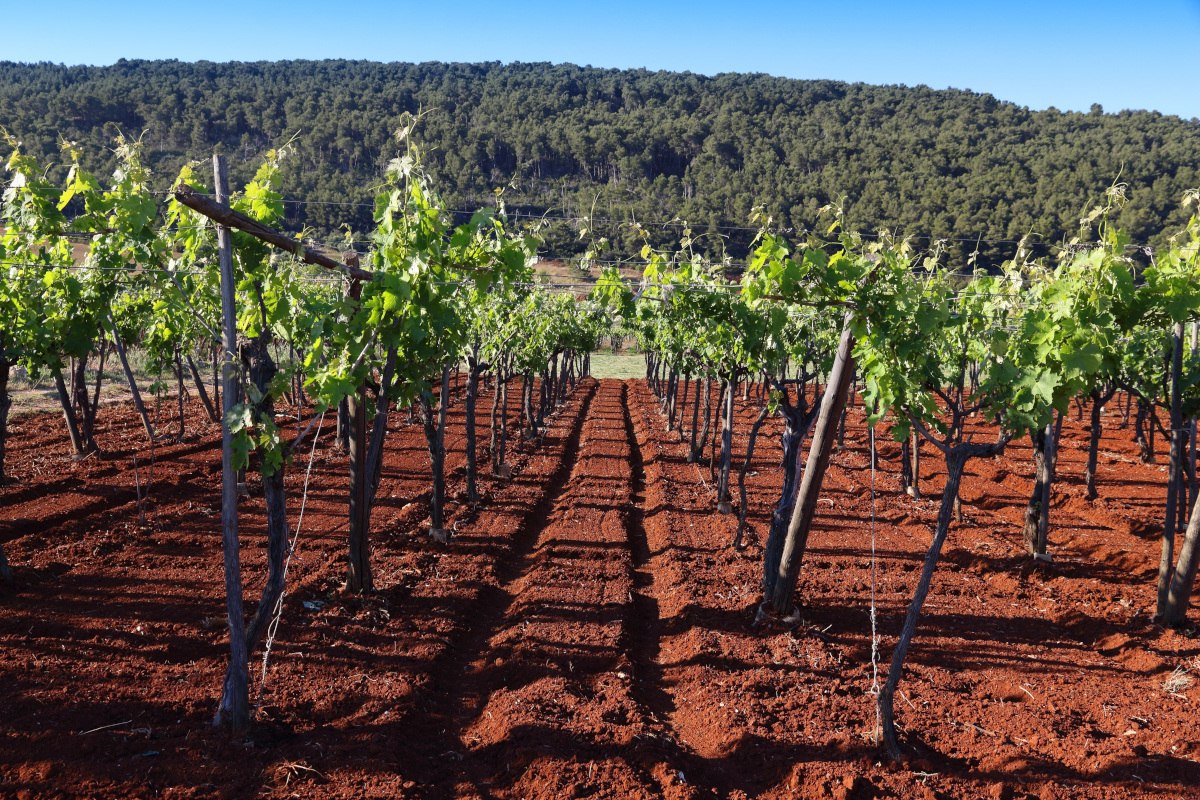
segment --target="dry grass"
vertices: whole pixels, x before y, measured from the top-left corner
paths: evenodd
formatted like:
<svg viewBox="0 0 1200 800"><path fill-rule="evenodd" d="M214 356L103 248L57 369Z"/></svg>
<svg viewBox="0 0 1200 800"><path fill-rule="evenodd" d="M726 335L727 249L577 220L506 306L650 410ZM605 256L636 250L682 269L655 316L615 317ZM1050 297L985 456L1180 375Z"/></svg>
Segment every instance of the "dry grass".
<svg viewBox="0 0 1200 800"><path fill-rule="evenodd" d="M1195 682L1192 673L1200 673L1200 655L1188 662L1178 665L1172 673L1163 681L1163 690L1171 694L1179 694L1190 688Z"/></svg>

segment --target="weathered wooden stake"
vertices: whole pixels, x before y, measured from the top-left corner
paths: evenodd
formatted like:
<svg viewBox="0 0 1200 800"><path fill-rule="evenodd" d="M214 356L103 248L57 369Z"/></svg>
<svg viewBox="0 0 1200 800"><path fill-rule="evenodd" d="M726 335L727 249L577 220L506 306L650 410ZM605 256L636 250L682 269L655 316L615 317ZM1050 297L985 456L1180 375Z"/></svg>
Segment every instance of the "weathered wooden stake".
<svg viewBox="0 0 1200 800"><path fill-rule="evenodd" d="M367 496L368 479L366 462L367 456L367 388L364 384L359 386L356 394L348 397L350 483L348 568L346 591L352 595L373 591L373 579L370 562L368 501ZM356 280L351 283L348 294L356 303L361 295L361 283Z"/></svg>
<svg viewBox="0 0 1200 800"><path fill-rule="evenodd" d="M231 658L224 682L222 697L214 722L242 729L249 725L249 699L246 637L238 528L238 490L232 451L233 435L226 420L234 408L237 396L235 356L237 343L235 292L236 286L232 257L232 241L230 228L218 223L217 231L222 309L222 396L224 417L222 423L222 511L221 515L225 586ZM228 183L225 157L214 154L213 164L217 203L223 206L228 202Z"/></svg>
<svg viewBox="0 0 1200 800"><path fill-rule="evenodd" d="M772 612L779 615L787 614L790 608L814 515L820 490L837 434L837 430L855 369L853 351L855 340L850 328L851 316L847 313L838 348L816 426L778 567L772 571L775 578L766 593L766 603Z"/></svg>
<svg viewBox="0 0 1200 800"><path fill-rule="evenodd" d="M1183 453L1180 375L1182 368L1182 357L1184 324L1180 322L1174 325L1171 370L1170 425L1170 444L1167 493L1162 550L1159 569L1156 614L1160 618L1166 614L1174 566L1174 543L1177 520L1177 503L1181 502L1179 495L1179 475L1182 464Z"/></svg>

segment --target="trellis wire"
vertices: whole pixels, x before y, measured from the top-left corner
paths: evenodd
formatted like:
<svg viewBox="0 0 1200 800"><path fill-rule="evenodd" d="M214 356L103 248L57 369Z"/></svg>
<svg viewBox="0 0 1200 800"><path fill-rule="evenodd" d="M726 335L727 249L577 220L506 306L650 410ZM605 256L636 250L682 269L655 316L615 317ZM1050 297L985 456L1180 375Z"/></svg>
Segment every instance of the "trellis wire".
<svg viewBox="0 0 1200 800"><path fill-rule="evenodd" d="M306 507L311 472L315 456L315 451L323 425L326 412L322 411L317 432L314 436L310 452L310 458L306 472L301 504L296 530L290 543L283 570L283 588L275 607L264 645L260 683L255 709L261 709L265 687L270 653L273 645L282 614L282 608L286 593L286 580L294 550L300 531Z"/></svg>
<svg viewBox="0 0 1200 800"><path fill-rule="evenodd" d="M574 216L566 214L535 213L516 210L506 210L505 215L511 218L576 223L586 223L590 225L635 225L645 228L691 227L698 231L704 229L796 235L807 235L817 232L806 228L785 227L763 228L750 226L710 224L684 220L676 218L668 221L641 221L606 217ZM1036 241L1029 238L985 238L981 236L921 234L901 234L885 231L872 232L854 231L848 235L871 239L920 240L935 243L942 242L1039 246L1064 250L1104 247L1102 243L1057 244L1049 241ZM279 203L298 206L321 206L373 208L377 205L372 202L304 200L292 198L280 198ZM1159 245L1127 243L1124 250L1149 252L1171 249L1172 245ZM473 215L486 210L497 211L498 207L486 205L478 209L440 209L444 214ZM373 240L349 238L323 244L369 244ZM57 187L31 187L26 191L63 192ZM147 195L170 195L174 190L146 190ZM209 227L208 222L192 226L175 226L179 229ZM69 234L91 236L87 231ZM618 261L596 261L596 263L621 263ZM837 244L836 239L826 244Z"/></svg>
<svg viewBox="0 0 1200 800"><path fill-rule="evenodd" d="M870 466L871 470L871 602L870 612L871 634L872 683L869 694L877 698L880 692L878 677L879 647L879 638L877 630L876 583L877 562L876 549L876 434L874 425L869 423ZM877 699L875 704L876 718L875 739L877 743L881 727L881 721L879 705Z"/></svg>

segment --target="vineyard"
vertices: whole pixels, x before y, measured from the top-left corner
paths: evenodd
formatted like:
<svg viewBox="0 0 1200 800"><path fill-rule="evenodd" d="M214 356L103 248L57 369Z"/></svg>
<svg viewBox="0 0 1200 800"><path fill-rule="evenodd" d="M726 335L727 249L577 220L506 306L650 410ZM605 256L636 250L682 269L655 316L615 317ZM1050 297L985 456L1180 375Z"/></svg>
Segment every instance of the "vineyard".
<svg viewBox="0 0 1200 800"><path fill-rule="evenodd" d="M1156 247L1136 244L1115 223L1126 189L1115 183L1065 243L1014 241L1003 265L955 264L944 241L848 231L844 207L828 206L822 231L787 238L761 210L754 214L752 255L744 264L706 259L685 222L671 251L633 222L624 235L644 236L636 280L606 261L601 221L576 220L585 249L575 283L537 278L545 222L509 218L502 198L465 218L444 206L406 122L373 208L374 229L331 243L282 229L287 148L270 153L250 183L231 191L223 156L185 167L167 190L155 189L137 142L119 137L111 180L89 174L69 142L62 186L9 135L0 245L0 675L4 675L0 796L190 797L1175 797L1200 783L1200 647L1189 609L1200 559L1196 421L1200 414L1200 215ZM645 373L637 381L592 377L591 358L606 342L633 343ZM9 382L52 384L61 411L10 415ZM100 402L115 361L129 400ZM133 355L158 377L147 390L134 376Z"/></svg>

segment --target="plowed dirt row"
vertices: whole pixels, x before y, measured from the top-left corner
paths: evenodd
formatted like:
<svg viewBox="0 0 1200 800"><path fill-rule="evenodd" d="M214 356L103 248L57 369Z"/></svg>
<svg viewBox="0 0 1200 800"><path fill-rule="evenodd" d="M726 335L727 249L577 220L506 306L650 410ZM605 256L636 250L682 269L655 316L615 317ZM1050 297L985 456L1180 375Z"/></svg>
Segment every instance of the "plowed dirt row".
<svg viewBox="0 0 1200 800"><path fill-rule="evenodd" d="M1051 540L1057 563L1035 570L1022 552L1019 527L1033 469L1026 439L999 461L971 462L963 488L966 519L953 527L897 701L897 715L919 757L904 770L882 767L871 737L874 727L870 626L871 475L860 410L851 413L846 449L834 455L800 582L802 623L791 631L750 629L761 572L761 538L779 490L779 424L764 426L750 477L752 544L742 556L730 551L737 520L709 513L715 503L707 468L684 463L686 448L666 427L657 399L639 384L634 393L648 486L645 514L664 635L660 659L679 737L705 756L713 771L696 774L730 796L919 796L1112 797L1173 796L1200 783L1196 690L1171 693L1163 683L1178 665L1196 671L1197 641L1150 624L1159 543L1154 534L1138 536L1162 509L1161 466L1138 464L1126 431L1117 431L1118 416L1106 414L1100 474L1104 499L1091 504L1081 498L1087 431L1072 419L1065 425ZM937 500L914 501L896 493L899 450L880 425L880 460L875 507L881 680L933 529ZM945 468L928 450L923 461L924 492L937 499ZM737 432L743 436L757 409L739 402ZM744 451L744 438L736 438L734 468Z"/></svg>
<svg viewBox="0 0 1200 800"><path fill-rule="evenodd" d="M450 549L431 543L420 531L427 525L428 463L422 431L398 418L389 440L373 528L377 593L365 603L341 600L336 590L344 573L346 456L333 450L330 417L317 451L305 520L258 720L245 742L206 727L228 651L223 626L219 523L219 428L188 420L194 440L158 448L144 526L139 527L132 458L137 453L144 494L149 454L135 422L117 412L101 417L98 437L107 457L71 464L56 418L42 414L17 421L9 470L21 480L0 505L0 530L17 574L17 591L0 598L0 732L0 796L143 797L313 793L325 796L423 797L455 773L446 731L451 704L434 681L453 659L454 644L470 631L498 567L511 551L512 536L533 518L547 490L566 476L566 449L582 420L582 405L595 386L581 385L536 450L511 455L512 481L482 480L483 505L476 510L451 502L448 519L460 532ZM260 499L243 502L243 565L250 598L262 579L264 534ZM450 406L449 492L462 497L462 403ZM287 481L294 524L306 464L298 464ZM127 492L125 501L97 509L91 496ZM60 504L92 503L83 513L57 513ZM511 391L509 420L515 419L518 391ZM487 419L477 421L485 441Z"/></svg>
<svg viewBox="0 0 1200 800"><path fill-rule="evenodd" d="M460 796L565 797L599 794L611 797L660 797L680 782L667 753L654 745L661 729L639 695L640 671L635 655L639 608L634 596L633 556L630 539L632 477L623 385L606 381L591 403L570 477L557 493L546 517L526 534L530 542L496 597L492 612L480 621L480 637L468 658L461 694L463 699L459 728L466 775L474 781L459 787Z"/></svg>
<svg viewBox="0 0 1200 800"><path fill-rule="evenodd" d="M861 407L851 412L845 448L834 455L797 593L802 621L791 628L753 626L761 579L761 541L780 486L778 420L764 426L748 481L751 529L745 551L731 549L736 518L717 514L707 465L691 465L644 382L586 381L554 419L543 443L513 455L513 480L483 479L484 502L474 509L462 502L462 405L453 403L448 441L453 542L443 547L426 539L428 464L422 431L395 420L374 522L377 593L363 602L340 597L345 543L346 458L329 447L331 418L318 448L301 539L257 721L246 739L207 727L226 656L220 562L218 429L190 418L188 442L155 448L153 478L137 424L118 408L101 410L103 458L69 463L60 419L45 414L18 421L10 464L21 481L0 499L0 535L18 572L18 586L0 599L0 797L144 797L673 798L910 797L1115 798L1188 796L1200 783L1200 650L1195 639L1151 624L1163 494L1162 465L1141 465L1117 414L1106 414L1100 473L1102 500L1083 500L1086 424L1067 420L1050 535L1055 563L1035 567L1022 552L1019 527L1033 472L1027 439L998 460L969 463L963 489L965 520L952 528L896 703L912 761L887 766L874 742L870 600L873 580L879 621L880 671L885 670L931 531L945 468L927 447L921 469L924 501L896 493L899 450L882 425L874 495ZM253 592L264 572L261 499L244 502L244 567ZM738 401L733 464L739 468L754 404ZM303 488L303 458L287 478L293 504ZM1193 684L1168 692L1163 682L1179 666ZM485 441L489 400L480 403L479 433ZM151 489L139 526L137 494Z"/></svg>

